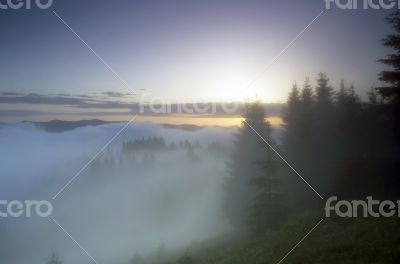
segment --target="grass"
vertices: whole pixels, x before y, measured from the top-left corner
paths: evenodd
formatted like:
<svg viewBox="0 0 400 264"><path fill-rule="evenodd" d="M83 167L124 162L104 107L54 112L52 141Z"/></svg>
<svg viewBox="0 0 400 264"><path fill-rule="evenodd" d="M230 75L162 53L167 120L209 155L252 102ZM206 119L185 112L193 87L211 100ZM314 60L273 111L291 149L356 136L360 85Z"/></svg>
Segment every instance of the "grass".
<svg viewBox="0 0 400 264"><path fill-rule="evenodd" d="M246 235L239 237L234 237L211 241L194 246L187 251L190 257L174 263L187 264L266 264L270 263L274 264L281 263L301 264L318 263L324 264L369 263L400 263L400 220L396 218L385 219L345 218L325 218L318 227L283 260L284 256L316 225L321 218L318 214L310 213L291 220L288 224L282 225L278 230L252 236Z"/></svg>

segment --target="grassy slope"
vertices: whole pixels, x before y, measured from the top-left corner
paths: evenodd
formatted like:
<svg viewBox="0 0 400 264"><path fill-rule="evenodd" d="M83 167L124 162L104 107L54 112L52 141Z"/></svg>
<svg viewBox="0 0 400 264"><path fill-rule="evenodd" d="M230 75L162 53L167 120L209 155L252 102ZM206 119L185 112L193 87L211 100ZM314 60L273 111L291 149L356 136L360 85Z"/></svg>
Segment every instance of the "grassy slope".
<svg viewBox="0 0 400 264"><path fill-rule="evenodd" d="M339 219L325 218L322 223L281 263L302 263L306 264L313 263L335 264L342 263L400 263L400 219ZM230 242L206 243L188 251L195 261L186 263L229 264L262 264L269 263L276 264L294 247L321 218L316 215L307 215L294 220L290 223L281 227L278 231L254 237L243 237L239 239L231 239ZM183 260L177 263L186 264Z"/></svg>

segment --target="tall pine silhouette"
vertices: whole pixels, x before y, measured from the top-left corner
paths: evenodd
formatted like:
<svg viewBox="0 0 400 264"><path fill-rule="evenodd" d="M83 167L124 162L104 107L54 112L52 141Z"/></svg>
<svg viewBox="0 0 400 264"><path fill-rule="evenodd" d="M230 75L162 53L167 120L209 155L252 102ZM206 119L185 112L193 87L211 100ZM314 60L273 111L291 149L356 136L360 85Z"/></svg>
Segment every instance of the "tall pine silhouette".
<svg viewBox="0 0 400 264"><path fill-rule="evenodd" d="M400 143L400 12L398 11L387 18L388 23L391 25L395 32L383 39L383 45L392 49L393 53L380 60L380 62L390 67L390 70L385 70L380 73L379 79L386 84L386 86L377 88L380 94L383 98L386 105L386 109L385 113L386 117L390 119L390 125L389 129L393 131L397 140L397 147ZM396 155L400 155L400 150L398 146L395 151L397 152Z"/></svg>
<svg viewBox="0 0 400 264"><path fill-rule="evenodd" d="M233 226L240 229L246 229L249 208L256 196L257 188L254 184L255 179L262 177L264 175L263 168L257 164L261 161L265 159L265 150L260 139L247 124L249 124L261 135L266 138L269 137L270 125L265 121L266 115L263 106L260 102L254 102L246 105L243 117L247 120L243 123L237 135L233 152L232 151L230 162L228 162L228 168L230 176L225 180L225 191L224 208L227 216Z"/></svg>

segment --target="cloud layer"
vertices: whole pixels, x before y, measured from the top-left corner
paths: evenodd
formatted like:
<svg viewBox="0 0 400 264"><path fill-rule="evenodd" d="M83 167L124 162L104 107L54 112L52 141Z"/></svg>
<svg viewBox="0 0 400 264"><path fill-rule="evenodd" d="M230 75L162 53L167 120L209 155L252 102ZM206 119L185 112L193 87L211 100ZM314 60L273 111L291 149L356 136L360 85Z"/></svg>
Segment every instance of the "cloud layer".
<svg viewBox="0 0 400 264"><path fill-rule="evenodd" d="M145 254L156 249L162 240L169 250L182 247L197 239L205 239L229 230L222 214L220 205L221 183L226 174L225 163L228 158L226 154L212 156L205 147L195 150L195 159L190 158L185 150L161 151L153 151L153 161L151 165L144 162L149 154L145 151L135 153L135 159L122 162L121 149L122 143L137 138L152 136L164 137L167 142L178 142L183 139L194 143L197 139L203 147L214 141L219 141L228 148L233 140L231 130L216 128L209 128L193 131L170 129L150 123L140 123L131 125L98 159L99 164L107 164L108 157L114 156L116 167L109 166L100 173L90 168L80 175L57 199L52 201L55 208L53 216L101 263L121 262L126 261L137 251ZM0 154L2 158L0 192L3 200L50 199L124 124L112 124L95 127L85 127L62 133L47 133L29 124L21 124L17 126L7 126L0 128ZM3 219L0 227L1 237L0 262L22 264L28 263L41 264L52 251L56 252L65 263L88 263L90 259L49 219L35 217L27 219Z"/></svg>

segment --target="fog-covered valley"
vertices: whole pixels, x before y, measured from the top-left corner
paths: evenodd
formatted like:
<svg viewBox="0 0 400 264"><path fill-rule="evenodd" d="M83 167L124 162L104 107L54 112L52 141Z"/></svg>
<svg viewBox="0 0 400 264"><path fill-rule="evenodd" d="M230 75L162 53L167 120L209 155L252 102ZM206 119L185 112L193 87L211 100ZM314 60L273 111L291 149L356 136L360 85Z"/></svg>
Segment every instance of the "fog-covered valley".
<svg viewBox="0 0 400 264"><path fill-rule="evenodd" d="M87 164L109 139L123 127L124 123L115 123L93 127L89 126L59 133L50 133L30 124L3 126L0 130L1 155L2 159L0 191L4 200L50 200L55 209L50 218L3 218L0 227L1 260L11 263L43 263L54 252L66 263L89 263L90 260L74 241L54 222L53 218L100 263L128 263L138 251L143 257L156 252L161 246L167 250L183 249L194 242L208 239L231 231L222 211L221 198L224 178L228 174L226 167L235 129L210 127L191 129L147 123L133 123L77 176L78 171Z"/></svg>

